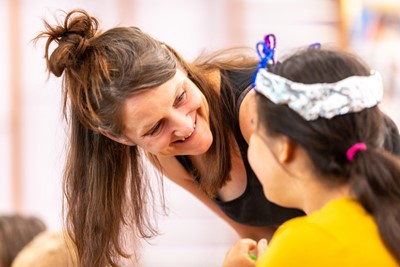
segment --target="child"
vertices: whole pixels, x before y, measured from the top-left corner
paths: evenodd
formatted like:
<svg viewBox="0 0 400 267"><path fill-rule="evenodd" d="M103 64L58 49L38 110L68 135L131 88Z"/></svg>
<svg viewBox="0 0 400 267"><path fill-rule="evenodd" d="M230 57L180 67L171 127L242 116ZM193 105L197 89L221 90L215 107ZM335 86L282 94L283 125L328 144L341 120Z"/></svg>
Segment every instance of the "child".
<svg viewBox="0 0 400 267"><path fill-rule="evenodd" d="M386 266L400 266L400 160L384 149L385 118L377 106L382 97L383 89L379 74L371 71L355 56L343 52L321 49L305 49L278 63L260 69L256 75L254 96L256 100L253 121L253 132L250 139L248 154L250 164L263 186L264 193L269 200L279 205L303 210L308 215L289 220L278 229L264 253L262 247L266 245L266 241L257 242L250 239L240 240L227 254L223 267L238 266ZM252 260L249 254L258 247L257 261Z"/></svg>
<svg viewBox="0 0 400 267"><path fill-rule="evenodd" d="M38 235L28 244L21 250L13 262L11 267L72 267L77 266L77 259L76 250L72 242L64 232L60 231L44 231Z"/></svg>

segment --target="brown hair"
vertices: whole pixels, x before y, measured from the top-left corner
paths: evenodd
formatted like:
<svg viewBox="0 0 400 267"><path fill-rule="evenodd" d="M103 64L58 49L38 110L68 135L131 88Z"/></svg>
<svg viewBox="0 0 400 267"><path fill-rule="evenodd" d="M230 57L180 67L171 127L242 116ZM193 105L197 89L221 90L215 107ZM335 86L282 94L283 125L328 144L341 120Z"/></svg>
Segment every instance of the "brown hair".
<svg viewBox="0 0 400 267"><path fill-rule="evenodd" d="M335 117L329 120L322 118L312 121L306 121L286 105L276 105L261 95L257 95L257 106L259 117L259 122L270 135L283 134L305 149L309 155L318 171L323 182L329 185L334 185L346 183L350 185L351 190L355 196L365 208L376 220L382 239L395 258L400 262L400 166L399 159L394 156L392 152L397 152L396 141L389 139L399 137L392 134L395 126L377 107L368 108L356 113L351 113ZM348 53L326 49L308 49L300 51L284 60L280 63L269 67L269 71L293 81L307 84L336 82L351 76L370 76L370 70L360 59ZM346 151L357 142L363 142L368 146L367 150L358 153L351 163L346 157ZM393 129L387 131L387 127Z"/></svg>
<svg viewBox="0 0 400 267"><path fill-rule="evenodd" d="M201 187L210 196L215 195L216 191L226 180L230 167L230 134L231 122L223 113L232 112L233 95L229 92L221 92L221 97L206 75L222 67L228 69L251 68L256 64L256 59L244 57L230 51L207 57L200 57L191 64L185 61L177 52L134 27L116 27L103 32L98 31L98 20L82 10L73 10L66 15L64 22L57 26L52 26L45 21L46 31L42 32L36 39L47 37L45 56L49 72L57 76L63 75L64 114L70 126L70 135L68 155L64 175L64 189L68 205L67 221L71 229L70 233L76 245L81 266L117 266L116 256L128 257L121 245L119 236L123 226L132 223L136 237L148 238L158 233L150 221L148 204L151 208L152 193L148 178L142 167L141 152L137 146L126 146L115 142L99 133L99 127L116 136L122 136L124 128L121 118L121 107L126 98L131 95L161 85L174 75L178 66L182 67L188 72L188 76L201 90L209 103L210 113L210 127L215 139L212 146L204 157L204 165L198 171L201 176L207 169L207 174L202 181ZM58 45L50 55L50 46L55 41Z"/></svg>
<svg viewBox="0 0 400 267"><path fill-rule="evenodd" d="M32 240L38 234L46 229L46 225L43 221L36 217L31 216L15 215L5 215L0 217L0 266L5 267L10 267L13 261L16 256L24 246Z"/></svg>

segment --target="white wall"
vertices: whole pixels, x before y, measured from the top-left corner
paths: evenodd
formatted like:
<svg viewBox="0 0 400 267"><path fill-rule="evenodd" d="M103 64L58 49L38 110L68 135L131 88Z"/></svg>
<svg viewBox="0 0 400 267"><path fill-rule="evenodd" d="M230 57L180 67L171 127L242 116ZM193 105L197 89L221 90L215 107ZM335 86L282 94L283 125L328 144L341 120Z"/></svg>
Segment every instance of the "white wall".
<svg viewBox="0 0 400 267"><path fill-rule="evenodd" d="M9 43L1 40L0 45L0 58L2 59L0 62L0 81L1 85L0 96L0 165L0 210L4 212L11 212L11 193L9 189L11 185L10 177L11 173L10 166L10 144L9 137L10 127L9 128L10 109L9 101L10 95L9 66L7 63L10 59L8 51L9 51ZM0 32L6 36L9 34L8 13L8 2L4 1L0 1Z"/></svg>

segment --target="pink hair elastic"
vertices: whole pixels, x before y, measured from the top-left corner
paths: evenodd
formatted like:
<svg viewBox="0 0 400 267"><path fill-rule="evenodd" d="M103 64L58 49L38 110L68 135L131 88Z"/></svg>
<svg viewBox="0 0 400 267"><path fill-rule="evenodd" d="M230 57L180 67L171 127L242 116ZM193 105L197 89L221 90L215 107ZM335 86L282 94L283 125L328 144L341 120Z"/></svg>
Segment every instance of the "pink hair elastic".
<svg viewBox="0 0 400 267"><path fill-rule="evenodd" d="M348 149L346 153L347 159L350 161L352 161L354 157L357 152L358 151L362 150L366 150L367 148L366 144L364 143L356 143Z"/></svg>

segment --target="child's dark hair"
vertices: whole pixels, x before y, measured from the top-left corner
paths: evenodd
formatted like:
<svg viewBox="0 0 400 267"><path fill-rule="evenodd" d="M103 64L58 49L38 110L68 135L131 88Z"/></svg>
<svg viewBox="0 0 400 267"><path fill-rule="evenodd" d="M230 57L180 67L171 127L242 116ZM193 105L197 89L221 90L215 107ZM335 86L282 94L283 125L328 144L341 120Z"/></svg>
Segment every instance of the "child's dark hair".
<svg viewBox="0 0 400 267"><path fill-rule="evenodd" d="M276 105L263 96L257 96L259 122L269 135L283 134L305 149L312 160L324 183L330 185L349 184L352 192L357 199L374 218L378 226L381 237L389 250L400 264L400 159L393 155L399 152L399 137L396 125L376 107L368 108L359 112L338 116L328 120L323 118L312 121L307 121L286 105ZM370 69L359 59L353 55L339 51L320 49L306 49L300 51L277 64L269 66L269 71L293 81L306 84L321 83L333 83L351 76L370 76ZM355 144L363 141L367 146L367 150L358 152L353 161L349 161L346 156L346 151Z"/></svg>

